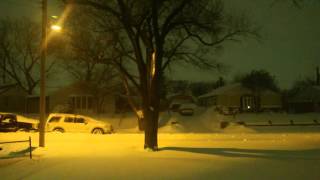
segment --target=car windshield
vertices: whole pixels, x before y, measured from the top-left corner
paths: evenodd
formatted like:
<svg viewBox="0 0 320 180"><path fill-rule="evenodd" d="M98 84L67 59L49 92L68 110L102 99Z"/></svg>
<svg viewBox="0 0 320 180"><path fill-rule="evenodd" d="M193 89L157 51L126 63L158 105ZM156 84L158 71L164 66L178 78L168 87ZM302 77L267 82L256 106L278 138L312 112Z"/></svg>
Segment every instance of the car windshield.
<svg viewBox="0 0 320 180"><path fill-rule="evenodd" d="M49 123L60 122L58 121L62 118L58 116L54 116L50 118Z"/></svg>

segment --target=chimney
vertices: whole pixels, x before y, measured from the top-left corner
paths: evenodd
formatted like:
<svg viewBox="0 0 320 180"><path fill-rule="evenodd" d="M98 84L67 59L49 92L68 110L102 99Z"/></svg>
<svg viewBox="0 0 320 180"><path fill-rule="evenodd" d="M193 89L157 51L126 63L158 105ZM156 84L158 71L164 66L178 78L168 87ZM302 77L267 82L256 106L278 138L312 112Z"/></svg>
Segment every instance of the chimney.
<svg viewBox="0 0 320 180"><path fill-rule="evenodd" d="M320 77L319 66L317 66L316 71L316 85L320 86L318 85L320 85Z"/></svg>

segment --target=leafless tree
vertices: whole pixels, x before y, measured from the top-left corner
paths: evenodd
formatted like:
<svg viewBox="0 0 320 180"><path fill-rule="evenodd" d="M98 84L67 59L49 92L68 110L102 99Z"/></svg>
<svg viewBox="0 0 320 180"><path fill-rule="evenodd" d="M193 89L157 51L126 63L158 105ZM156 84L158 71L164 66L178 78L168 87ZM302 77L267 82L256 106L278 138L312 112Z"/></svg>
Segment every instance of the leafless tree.
<svg viewBox="0 0 320 180"><path fill-rule="evenodd" d="M61 34L65 40L67 44L64 52L59 56L63 61L62 65L65 70L77 81L85 82L87 90L90 90L97 100L97 112L101 112L106 97L111 94L114 94L118 86L117 82L115 80L119 77L115 68L111 62L110 57L111 57L110 52L111 46L109 45L105 35L100 33L95 32L93 25L89 18L75 9L68 17L65 22L65 29L63 34Z"/></svg>
<svg viewBox="0 0 320 180"><path fill-rule="evenodd" d="M272 7L273 6L278 3L282 2L285 3L290 4L299 9L302 9L304 5L311 2L312 3L316 3L314 2L320 3L320 1L318 0L311 0L313 1L307 0L273 0L271 3Z"/></svg>
<svg viewBox="0 0 320 180"><path fill-rule="evenodd" d="M243 37L253 36L257 38L256 30L244 15L233 16L226 13L222 1L218 0L137 0L68 0L69 4L84 5L92 9L92 14L96 14L94 19L106 31L113 32L113 37L118 43L114 45L114 51L119 53L119 57L115 63L126 81L131 85L135 87L141 98L141 106L143 113L143 124L145 135L145 148L153 150L157 150L158 146L158 140L157 136L161 86L160 85L161 79L167 68L174 63L185 62L201 68L217 68L217 64L209 54L209 49L220 49L225 41L241 41ZM135 66L135 70L131 69Z"/></svg>
<svg viewBox="0 0 320 180"><path fill-rule="evenodd" d="M0 58L2 62L0 64L1 68L8 79L7 81L18 85L22 89L29 94L32 94L35 88L39 82L39 73L40 47L40 29L39 25L26 18L16 19L17 20L5 19L0 21ZM46 69L47 73L53 68L54 62L52 61Z"/></svg>

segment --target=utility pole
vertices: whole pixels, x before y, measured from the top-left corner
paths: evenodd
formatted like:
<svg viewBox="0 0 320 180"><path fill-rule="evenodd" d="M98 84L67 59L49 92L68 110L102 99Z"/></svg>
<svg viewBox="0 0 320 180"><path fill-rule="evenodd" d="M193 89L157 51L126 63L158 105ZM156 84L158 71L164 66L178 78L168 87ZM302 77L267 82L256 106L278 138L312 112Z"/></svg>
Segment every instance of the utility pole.
<svg viewBox="0 0 320 180"><path fill-rule="evenodd" d="M39 134L39 146L41 147L45 147L45 136L46 116L46 103L45 84L45 77L46 77L45 73L47 50L47 0L42 0L42 33L41 52L40 72L40 104L40 110L39 108L40 114Z"/></svg>

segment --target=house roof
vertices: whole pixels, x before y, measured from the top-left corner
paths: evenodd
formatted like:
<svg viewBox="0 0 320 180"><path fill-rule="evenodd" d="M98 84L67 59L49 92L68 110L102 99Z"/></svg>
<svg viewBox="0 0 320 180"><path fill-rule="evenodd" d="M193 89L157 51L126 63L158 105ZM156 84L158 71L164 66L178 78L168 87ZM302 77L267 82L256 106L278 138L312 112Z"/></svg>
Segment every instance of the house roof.
<svg viewBox="0 0 320 180"><path fill-rule="evenodd" d="M232 84L229 84L219 88L215 89L208 93L202 95L197 98L203 98L215 96L220 95L236 95L251 94L252 92L251 90L245 87L240 83L236 83ZM271 95L277 94L277 93L270 90L264 90L263 93L265 95L270 94Z"/></svg>
<svg viewBox="0 0 320 180"><path fill-rule="evenodd" d="M16 86L16 84L4 84L0 86L0 94L4 93L10 89L11 88Z"/></svg>
<svg viewBox="0 0 320 180"><path fill-rule="evenodd" d="M234 94L238 94L236 90L235 92L236 88L237 90L242 89L242 91L245 90L245 91L249 91L249 90L243 87L242 86L240 83L234 83L236 84L232 84L226 85L224 86L213 90L208 93L202 95L197 98L204 98L218 95L225 94L229 94L233 93Z"/></svg>
<svg viewBox="0 0 320 180"><path fill-rule="evenodd" d="M53 95L62 90L62 91L67 88L77 88L82 90L85 89L85 85L84 87L85 82L81 81L75 81L77 82L73 82L68 84L56 86L46 86L45 90L46 96L50 96ZM38 87L36 88L35 89L33 95L28 95L28 97L39 97L40 95L40 88Z"/></svg>
<svg viewBox="0 0 320 180"><path fill-rule="evenodd" d="M2 85L0 89L0 95L9 96L17 96L21 97L22 96L26 96L27 94L27 92L19 86L16 84L9 84L7 85Z"/></svg>

